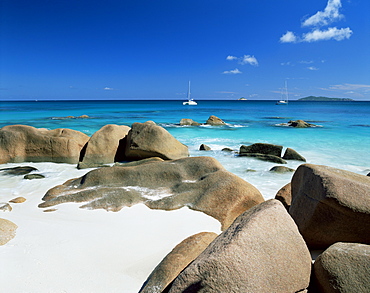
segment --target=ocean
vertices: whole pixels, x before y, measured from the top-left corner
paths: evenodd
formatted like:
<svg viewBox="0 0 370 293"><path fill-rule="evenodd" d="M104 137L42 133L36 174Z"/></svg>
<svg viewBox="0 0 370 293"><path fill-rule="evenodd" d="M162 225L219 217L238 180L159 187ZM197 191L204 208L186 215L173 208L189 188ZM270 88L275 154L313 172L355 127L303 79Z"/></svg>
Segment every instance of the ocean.
<svg viewBox="0 0 370 293"><path fill-rule="evenodd" d="M222 151L226 147L238 151L240 146L260 142L280 145L294 149L306 158L307 163L326 165L366 175L370 170L369 146L370 142L370 101L324 102L310 102L292 101L287 105L275 105L275 101L252 101L247 100L217 101L199 100L197 106L183 106L181 101L170 100L166 101L149 100L131 101L84 101L32 101L0 102L0 128L6 125L19 124L29 125L39 128L69 128L83 132L90 136L96 131L106 124L114 124L131 126L133 122L144 122L150 120L165 128L178 140L188 146L191 156L211 156L220 161L226 169L254 185L260 190L266 199L273 198L279 188L290 181L292 174L275 174L268 171L276 164L243 157ZM224 126L179 126L181 118L189 118L204 124L210 115L216 115L228 124ZM299 119L317 125L317 127L300 129L283 126L290 120ZM303 162L289 161L287 166L294 169ZM205 144L211 147L211 151L199 151L200 144ZM86 119L65 117L72 116L77 117L82 115L89 115Z"/></svg>
<svg viewBox="0 0 370 293"><path fill-rule="evenodd" d="M266 200L274 198L277 191L291 180L292 173L279 174L268 171L276 164L246 157L238 157L236 153L221 151L226 147L238 151L240 146L261 142L281 145L285 148L292 148L306 158L307 163L327 165L365 175L370 172L369 148L370 144L370 102L300 102L292 101L287 105L275 105L275 101L198 101L198 106L183 106L181 101L149 101L38 101L0 102L0 128L6 125L22 124L42 128L68 128L84 132L89 136L106 124L131 125L135 122L153 121L166 129L178 140L189 147L190 156L210 156L216 158L225 168L258 188ZM220 233L220 225L218 221L202 213L185 208L173 211L152 210L141 204L115 212L79 209L80 203L59 204L54 212L47 212L37 207L47 190L70 179L82 176L91 169L78 170L75 165L68 164L23 162L0 165L0 169L18 166L35 166L46 178L35 180L26 180L21 176L0 175L0 205L18 197L27 198L24 203L11 203L12 212L0 212L0 217L18 225L15 237L0 248L0 282L3 290L10 293L27 292L78 292L82 293L121 292L136 293L157 264L179 243L187 237L205 231ZM212 114L227 122L225 126L179 126L181 118L189 118L203 124ZM300 129L284 126L288 121L298 119L317 125L317 127ZM303 162L288 161L287 167L295 169ZM199 151L201 143L211 147L211 151ZM90 118L72 118L81 116L86 114Z"/></svg>

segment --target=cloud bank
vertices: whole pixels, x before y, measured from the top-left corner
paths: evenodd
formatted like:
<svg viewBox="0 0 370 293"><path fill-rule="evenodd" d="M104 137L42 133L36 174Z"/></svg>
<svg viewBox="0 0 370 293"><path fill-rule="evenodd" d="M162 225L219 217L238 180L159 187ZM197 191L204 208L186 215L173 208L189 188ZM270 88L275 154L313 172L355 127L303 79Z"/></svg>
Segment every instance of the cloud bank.
<svg viewBox="0 0 370 293"><path fill-rule="evenodd" d="M345 28L330 27L322 29L321 27L327 26L336 21L343 19L345 17L339 11L342 5L340 0L328 0L327 5L323 11L319 11L315 14L309 17L302 22L302 27L314 27L310 32L302 34L302 36L297 36L293 31L288 31L280 37L280 42L284 43L315 42L325 40L334 40L339 41L350 38L353 32L349 27Z"/></svg>
<svg viewBox="0 0 370 293"><path fill-rule="evenodd" d="M227 71L224 71L223 74L241 74L242 72L237 68L235 68L235 69Z"/></svg>

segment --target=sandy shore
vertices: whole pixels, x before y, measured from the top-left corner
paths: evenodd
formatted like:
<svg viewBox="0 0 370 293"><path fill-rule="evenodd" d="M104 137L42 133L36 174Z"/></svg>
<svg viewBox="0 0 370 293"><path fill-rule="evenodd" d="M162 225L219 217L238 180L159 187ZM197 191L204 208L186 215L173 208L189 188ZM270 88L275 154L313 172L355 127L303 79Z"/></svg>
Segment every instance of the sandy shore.
<svg viewBox="0 0 370 293"><path fill-rule="evenodd" d="M11 221L18 225L15 238L0 248L0 277L1 291L10 293L29 292L90 292L137 292L150 273L166 254L185 238L202 231L212 231L220 234L220 225L218 221L202 213L184 208L174 211L151 210L142 204L123 209L119 212L107 212L103 210L85 210L78 207L82 204L63 204L56 207L58 211L46 212L36 206L41 202L40 192L32 191L32 186L44 184L48 181L36 180L17 182L17 178L0 188L5 196L0 201L7 201L28 190L27 201L20 204L12 204L13 210L9 212L1 212L0 217ZM18 185L17 189L11 191L13 183ZM56 182L50 179L48 184L54 186ZM59 178L60 184L66 180Z"/></svg>

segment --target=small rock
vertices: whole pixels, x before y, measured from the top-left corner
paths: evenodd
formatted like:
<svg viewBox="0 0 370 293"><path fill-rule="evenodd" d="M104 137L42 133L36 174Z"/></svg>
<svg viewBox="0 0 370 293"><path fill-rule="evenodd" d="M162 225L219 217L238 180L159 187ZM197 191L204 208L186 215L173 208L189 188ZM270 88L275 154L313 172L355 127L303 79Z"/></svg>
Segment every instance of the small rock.
<svg viewBox="0 0 370 293"><path fill-rule="evenodd" d="M292 198L291 193L291 183L288 183L280 189L277 193L275 197L275 199L279 200L284 206L288 211L290 206Z"/></svg>
<svg viewBox="0 0 370 293"><path fill-rule="evenodd" d="M294 169L283 166L276 166L272 167L269 171L271 172L280 173L285 173L292 172L296 171Z"/></svg>
<svg viewBox="0 0 370 293"><path fill-rule="evenodd" d="M263 143L255 143L253 144L248 146L244 145L241 146L239 152L240 154L249 153L254 153L270 155L281 157L281 153L283 148L283 146L271 144Z"/></svg>
<svg viewBox="0 0 370 293"><path fill-rule="evenodd" d="M28 174L24 176L24 179L32 180L33 179L41 179L45 178L45 176L41 174Z"/></svg>
<svg viewBox="0 0 370 293"><path fill-rule="evenodd" d="M15 198L9 201L9 202L14 203L22 203L26 201L27 200L23 197L18 197L16 198Z"/></svg>
<svg viewBox="0 0 370 293"><path fill-rule="evenodd" d="M47 209L42 212L53 212L58 210L56 209Z"/></svg>
<svg viewBox="0 0 370 293"><path fill-rule="evenodd" d="M0 203L0 211L6 212L9 211L9 213L12 209L11 205L10 205L7 203Z"/></svg>
<svg viewBox="0 0 370 293"><path fill-rule="evenodd" d="M239 156L242 156L251 157L265 161L267 161L275 163L283 164L287 164L287 162L280 157L272 155L269 155L257 153L239 153Z"/></svg>
<svg viewBox="0 0 370 293"><path fill-rule="evenodd" d="M213 115L211 115L206 122L206 124L211 125L225 125L226 123L221 119Z"/></svg>
<svg viewBox="0 0 370 293"><path fill-rule="evenodd" d="M230 148L223 148L222 151L227 152L234 152L234 150Z"/></svg>
<svg viewBox="0 0 370 293"><path fill-rule="evenodd" d="M209 151L212 149L210 147L204 144L200 145L199 151L200 150L205 151Z"/></svg>
<svg viewBox="0 0 370 293"><path fill-rule="evenodd" d="M83 118L81 119L91 118L87 115L82 115L77 117L78 118Z"/></svg>
<svg viewBox="0 0 370 293"><path fill-rule="evenodd" d="M306 159L293 149L289 148L287 148L284 154L283 159L288 160L295 160L302 161L306 162Z"/></svg>
<svg viewBox="0 0 370 293"><path fill-rule="evenodd" d="M250 173L254 172L258 172L256 170L252 169L247 169L246 172L252 172Z"/></svg>
<svg viewBox="0 0 370 293"><path fill-rule="evenodd" d="M0 169L0 171L3 171L3 174L8 175L25 175L33 171L37 171L37 169L31 166L21 166L23 167L18 167L8 168Z"/></svg>
<svg viewBox="0 0 370 293"><path fill-rule="evenodd" d="M288 122L288 126L298 128L302 128L315 127L318 125L311 124L306 122L302 120L294 120L296 121L291 120Z"/></svg>
<svg viewBox="0 0 370 293"><path fill-rule="evenodd" d="M10 221L5 219L0 218L0 245L4 245L5 244L15 237L15 232L18 227L17 225Z"/></svg>
<svg viewBox="0 0 370 293"><path fill-rule="evenodd" d="M183 118L185 119L181 119L180 124L181 125L183 126L188 125L193 126L197 126L201 125L201 124L191 119L187 119Z"/></svg>

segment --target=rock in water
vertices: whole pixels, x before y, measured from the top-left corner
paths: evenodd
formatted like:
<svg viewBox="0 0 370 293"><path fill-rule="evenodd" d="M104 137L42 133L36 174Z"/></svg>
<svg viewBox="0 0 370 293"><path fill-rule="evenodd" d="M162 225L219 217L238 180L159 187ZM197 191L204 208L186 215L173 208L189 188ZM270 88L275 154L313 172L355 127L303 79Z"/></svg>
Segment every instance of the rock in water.
<svg viewBox="0 0 370 293"><path fill-rule="evenodd" d="M287 148L284 154L283 159L288 160L294 160L307 162L305 161L307 160L296 151L294 149L288 148Z"/></svg>
<svg viewBox="0 0 370 293"><path fill-rule="evenodd" d="M215 126L220 125L225 125L226 123L221 119L213 115L211 115L206 122L206 124Z"/></svg>
<svg viewBox="0 0 370 293"><path fill-rule="evenodd" d="M304 164L299 166L294 174L291 182L292 196L292 201L289 212L297 224L300 231L309 247L313 248L324 249L337 242L354 242L370 244L370 178L366 176L347 171L325 166L308 164Z"/></svg>
<svg viewBox="0 0 370 293"><path fill-rule="evenodd" d="M260 154L271 155L279 157L281 157L281 153L283 148L283 146L270 144L264 143L256 143L248 146L244 145L243 144L240 148L240 154L247 153L256 153Z"/></svg>
<svg viewBox="0 0 370 293"><path fill-rule="evenodd" d="M182 271L169 288L169 293L182 292L205 292L209 293L230 292L298 292L302 291L308 287L310 279L311 265L311 257L308 249L294 222L280 202L273 199L260 204L250 209L238 217L230 227L219 236L186 268Z"/></svg>
<svg viewBox="0 0 370 293"><path fill-rule="evenodd" d="M148 207L155 209L172 210L187 206L192 209L203 212L219 220L222 225L223 229L227 228L241 213L264 200L260 192L252 185L228 171L215 159L210 157L191 157L177 160L146 163L135 166L125 167L109 167L92 170L82 177L70 180L63 184L50 189L43 198L44 202L38 206L44 208L66 202L88 202L82 207L91 208L102 208L107 210L118 211L124 207L144 202Z"/></svg>
<svg viewBox="0 0 370 293"><path fill-rule="evenodd" d="M128 133L125 153L125 157L129 160L138 160L153 157L159 157L165 160L177 159L187 157L189 156L188 148L172 136L168 131L151 121L148 121L144 123L134 123Z"/></svg>
<svg viewBox="0 0 370 293"><path fill-rule="evenodd" d="M0 128L0 164L12 162L28 162L26 161L39 162L71 163L73 164L78 163L81 150L88 140L90 138L81 132L69 129L55 129L53 130L39 129L29 126L23 125L11 125Z"/></svg>

